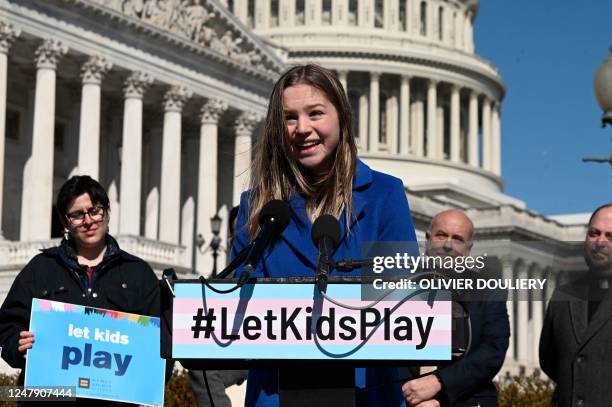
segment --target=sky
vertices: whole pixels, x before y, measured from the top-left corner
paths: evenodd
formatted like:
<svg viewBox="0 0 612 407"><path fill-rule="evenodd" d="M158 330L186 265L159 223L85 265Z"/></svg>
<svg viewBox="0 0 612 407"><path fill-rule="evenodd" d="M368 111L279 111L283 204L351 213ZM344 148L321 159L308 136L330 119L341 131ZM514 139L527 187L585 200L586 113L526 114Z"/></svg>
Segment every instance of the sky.
<svg viewBox="0 0 612 407"><path fill-rule="evenodd" d="M526 202L528 208L545 215L590 212L601 204L612 201L612 165L605 163L583 163L581 158L589 156L607 157L612 151L612 127L601 128L601 111L593 92L593 79L596 71L609 54L608 47L612 45L612 0L481 0L479 13L474 26L476 53L496 65L508 90L502 103L502 176L506 182L505 193Z"/></svg>

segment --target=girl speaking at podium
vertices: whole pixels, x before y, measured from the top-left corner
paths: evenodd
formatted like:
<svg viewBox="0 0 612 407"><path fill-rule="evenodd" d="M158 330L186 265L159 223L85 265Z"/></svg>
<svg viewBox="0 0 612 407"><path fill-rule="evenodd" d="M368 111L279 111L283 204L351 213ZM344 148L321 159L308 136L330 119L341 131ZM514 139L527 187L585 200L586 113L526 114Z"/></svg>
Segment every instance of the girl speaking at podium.
<svg viewBox="0 0 612 407"><path fill-rule="evenodd" d="M242 194L232 257L236 256L257 234L259 214L265 204L272 200L284 200L290 207L290 221L282 235L272 243L251 275L256 278L315 277L318 250L311 240L312 222L323 214L334 215L341 223L341 240L334 253L335 258L360 258L362 241L416 241L415 233L402 181L389 175L375 171L358 159L350 105L341 83L331 71L315 65L294 66L281 76L272 89L263 133L255 145L250 189ZM355 369L355 384L357 388L357 404L372 406L400 406L403 399L396 369L388 368ZM279 405L277 368L259 368L250 370L247 383L246 406L275 406Z"/></svg>

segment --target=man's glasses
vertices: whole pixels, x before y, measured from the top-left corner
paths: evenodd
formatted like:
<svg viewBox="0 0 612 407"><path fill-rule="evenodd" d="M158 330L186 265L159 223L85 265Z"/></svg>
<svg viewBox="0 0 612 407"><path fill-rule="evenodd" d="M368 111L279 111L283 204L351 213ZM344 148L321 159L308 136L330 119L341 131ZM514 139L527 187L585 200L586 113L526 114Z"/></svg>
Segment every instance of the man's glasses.
<svg viewBox="0 0 612 407"><path fill-rule="evenodd" d="M85 211L75 211L67 214L66 216L70 223L74 226L80 226L84 221L87 214L92 222L99 222L103 220L105 212L105 208L101 206L95 206Z"/></svg>

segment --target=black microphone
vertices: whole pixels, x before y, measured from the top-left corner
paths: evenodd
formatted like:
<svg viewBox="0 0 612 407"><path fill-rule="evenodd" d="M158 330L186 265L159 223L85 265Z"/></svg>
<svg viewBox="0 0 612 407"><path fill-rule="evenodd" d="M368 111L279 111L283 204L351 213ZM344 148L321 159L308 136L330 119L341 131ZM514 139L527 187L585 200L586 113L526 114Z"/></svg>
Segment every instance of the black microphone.
<svg viewBox="0 0 612 407"><path fill-rule="evenodd" d="M222 279L227 277L239 267L246 259L254 243L251 243L241 250L225 269L218 273L216 277L219 279Z"/></svg>
<svg viewBox="0 0 612 407"><path fill-rule="evenodd" d="M367 259L357 260L350 259L346 259L336 262L335 266L337 270L342 271L351 271L357 268L368 267L373 266L374 261L371 257Z"/></svg>
<svg viewBox="0 0 612 407"><path fill-rule="evenodd" d="M311 233L311 237L314 244L318 249L317 269L316 276L316 282L318 289L322 292L326 292L328 277L333 268L333 261L331 258L331 254L335 247L339 244L341 237L340 224L336 218L330 215L323 215L314 221Z"/></svg>
<svg viewBox="0 0 612 407"><path fill-rule="evenodd" d="M289 207L286 202L279 200L272 200L263 207L259 215L259 220L260 230L252 243L252 247L249 252L247 257L241 274L238 281L238 286L247 282L251 274L255 269L264 252L265 248L270 244L272 240L282 233L289 223L290 217Z"/></svg>

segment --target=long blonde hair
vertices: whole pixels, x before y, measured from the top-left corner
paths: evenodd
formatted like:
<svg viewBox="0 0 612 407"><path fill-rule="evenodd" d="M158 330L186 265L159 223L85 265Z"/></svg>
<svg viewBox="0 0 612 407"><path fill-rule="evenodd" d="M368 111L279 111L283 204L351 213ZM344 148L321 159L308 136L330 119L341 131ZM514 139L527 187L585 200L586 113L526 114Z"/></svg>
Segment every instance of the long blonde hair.
<svg viewBox="0 0 612 407"><path fill-rule="evenodd" d="M270 97L263 135L255 143L249 201L250 205L250 214L247 225L251 238L257 233L259 212L266 203L273 199L288 201L291 193L299 193L305 196L307 213L311 221L323 214L330 214L339 219L344 209L348 227L352 211L352 191L353 179L356 172L357 152L353 131L351 107L339 79L330 71L318 65L302 65L291 68L281 76L274 86ZM336 110L339 122L340 135L333 162L328 172L317 179L308 179L290 153L287 128L283 106L283 91L287 88L300 84L310 85L323 92Z"/></svg>

